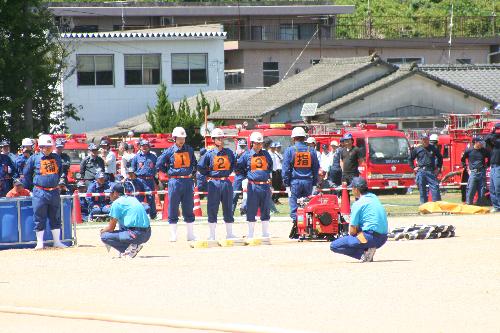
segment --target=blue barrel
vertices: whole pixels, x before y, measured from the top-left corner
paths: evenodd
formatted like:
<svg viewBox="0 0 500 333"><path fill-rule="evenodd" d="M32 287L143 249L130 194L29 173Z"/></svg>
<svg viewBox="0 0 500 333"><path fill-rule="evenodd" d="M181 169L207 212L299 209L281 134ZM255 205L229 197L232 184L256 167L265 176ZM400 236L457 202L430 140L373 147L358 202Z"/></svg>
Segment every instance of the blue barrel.
<svg viewBox="0 0 500 333"><path fill-rule="evenodd" d="M21 206L21 236L22 242L27 242L36 240L36 235L34 230L33 211L31 198L20 202Z"/></svg>
<svg viewBox="0 0 500 333"><path fill-rule="evenodd" d="M18 236L18 222L17 215L18 217L17 208L17 203L14 201L0 200L0 222L1 226L0 231L0 243L15 243L19 241ZM8 248L5 246L0 246L0 248Z"/></svg>

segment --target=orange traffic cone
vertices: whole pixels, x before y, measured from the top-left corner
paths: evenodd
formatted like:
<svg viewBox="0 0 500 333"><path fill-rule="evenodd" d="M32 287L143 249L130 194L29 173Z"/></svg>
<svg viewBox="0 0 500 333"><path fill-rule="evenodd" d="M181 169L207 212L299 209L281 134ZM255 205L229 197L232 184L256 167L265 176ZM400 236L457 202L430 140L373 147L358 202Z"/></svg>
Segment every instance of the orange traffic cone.
<svg viewBox="0 0 500 333"><path fill-rule="evenodd" d="M81 206L78 194L79 194L78 190L75 190L73 196L73 220L75 223L80 224L82 223Z"/></svg>
<svg viewBox="0 0 500 333"><path fill-rule="evenodd" d="M342 215L350 215L351 211L350 206L349 194L347 188L347 184L348 183L344 182L342 184L342 192L341 203L341 207L340 211Z"/></svg>
<svg viewBox="0 0 500 333"><path fill-rule="evenodd" d="M198 193L198 189L196 186L194 189L194 194L193 198L194 204L194 213L195 217L202 217L202 211L201 206L200 197Z"/></svg>
<svg viewBox="0 0 500 333"><path fill-rule="evenodd" d="M163 220L167 220L168 218L168 209L169 203L168 194L168 188L165 188L165 189L167 192L164 196L164 200L162 212L162 218Z"/></svg>

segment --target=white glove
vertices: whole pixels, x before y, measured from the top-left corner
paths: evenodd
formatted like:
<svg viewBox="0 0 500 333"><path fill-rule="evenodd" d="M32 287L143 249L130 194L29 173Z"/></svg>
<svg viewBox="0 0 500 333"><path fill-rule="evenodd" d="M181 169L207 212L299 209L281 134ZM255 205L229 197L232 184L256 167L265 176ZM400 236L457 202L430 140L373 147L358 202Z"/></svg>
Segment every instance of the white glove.
<svg viewBox="0 0 500 333"><path fill-rule="evenodd" d="M315 186L313 186L312 190L312 194L315 194L317 191L317 187Z"/></svg>
<svg viewBox="0 0 500 333"><path fill-rule="evenodd" d="M9 166L8 165L7 172L7 173L11 174L12 172L12 168Z"/></svg>
<svg viewBox="0 0 500 333"><path fill-rule="evenodd" d="M289 197L291 196L291 191L290 187L286 187L286 192Z"/></svg>

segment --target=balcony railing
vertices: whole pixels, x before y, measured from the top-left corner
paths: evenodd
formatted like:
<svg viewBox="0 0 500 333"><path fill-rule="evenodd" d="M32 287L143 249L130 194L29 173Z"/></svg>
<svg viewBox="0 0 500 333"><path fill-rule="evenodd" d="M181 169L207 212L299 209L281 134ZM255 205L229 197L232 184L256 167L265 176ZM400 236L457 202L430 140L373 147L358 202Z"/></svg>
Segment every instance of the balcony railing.
<svg viewBox="0 0 500 333"><path fill-rule="evenodd" d="M376 16L368 17L361 23L354 16L337 16L330 24L314 23L288 23L253 25L245 25L234 23L230 25L224 25L224 29L228 34L228 40L308 40L312 37L324 39L393 39L416 38L433 38L448 37L450 33L450 17L417 17L407 18L387 16ZM453 37L483 37L495 37L500 36L500 17L494 16L461 16L453 18L453 28L452 33Z"/></svg>

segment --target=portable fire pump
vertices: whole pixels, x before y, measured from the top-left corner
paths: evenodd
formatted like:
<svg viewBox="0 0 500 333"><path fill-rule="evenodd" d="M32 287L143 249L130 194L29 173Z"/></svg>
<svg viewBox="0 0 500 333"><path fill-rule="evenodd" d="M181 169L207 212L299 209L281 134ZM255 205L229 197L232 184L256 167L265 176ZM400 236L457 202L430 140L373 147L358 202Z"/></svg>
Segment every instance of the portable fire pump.
<svg viewBox="0 0 500 333"><path fill-rule="evenodd" d="M333 194L321 194L303 198L298 200L299 207L297 211L297 233L299 237L299 241L308 240L326 240L330 241L348 233L348 224L342 215L337 195Z"/></svg>

